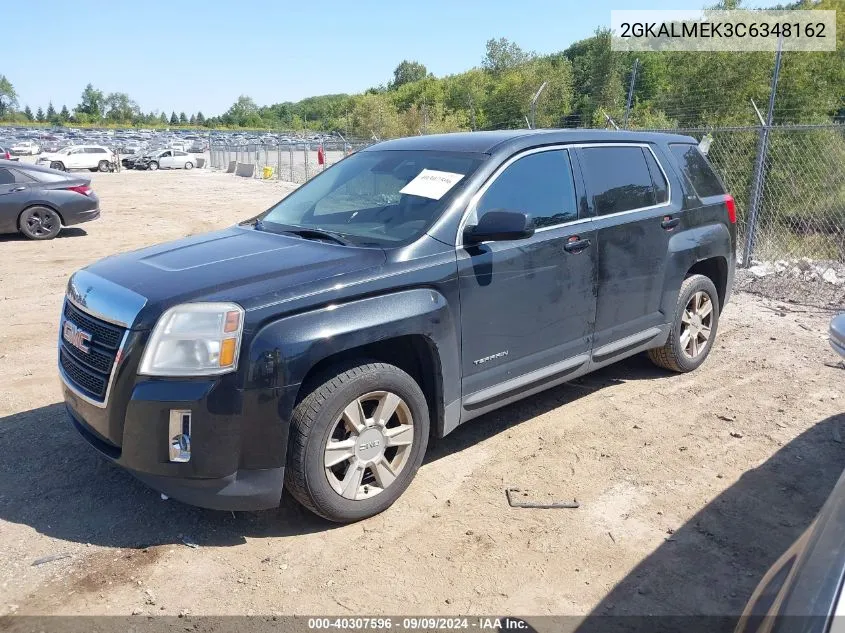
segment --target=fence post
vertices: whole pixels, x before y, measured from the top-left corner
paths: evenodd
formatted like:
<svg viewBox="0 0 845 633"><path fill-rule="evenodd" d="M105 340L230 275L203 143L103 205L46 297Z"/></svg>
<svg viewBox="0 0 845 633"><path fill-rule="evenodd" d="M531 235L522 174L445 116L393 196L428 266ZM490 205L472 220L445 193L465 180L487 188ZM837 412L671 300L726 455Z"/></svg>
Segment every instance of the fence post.
<svg viewBox="0 0 845 633"><path fill-rule="evenodd" d="M309 177L309 162L308 158L309 148L309 144L306 143L304 146L304 159L305 177L305 181L308 181Z"/></svg>
<svg viewBox="0 0 845 633"><path fill-rule="evenodd" d="M289 157L290 175L290 182L294 182L294 163L293 165L294 156L293 145L288 142Z"/></svg>
<svg viewBox="0 0 845 633"><path fill-rule="evenodd" d="M777 86L782 57L782 48L783 36L779 37L772 80L766 121L761 127L755 160L754 172L751 185L748 222L746 228L746 236L743 260L743 267L747 268L751 266L752 259L755 247L757 227L760 209L762 203L769 135L772 125Z"/></svg>
<svg viewBox="0 0 845 633"><path fill-rule="evenodd" d="M629 87L623 121L623 128L628 128L629 115L631 109L636 77L638 68L639 61L637 57L634 61Z"/></svg>
<svg viewBox="0 0 845 633"><path fill-rule="evenodd" d="M281 152L281 141L277 139L276 152L277 150L277 180L281 181L281 169L282 165Z"/></svg>

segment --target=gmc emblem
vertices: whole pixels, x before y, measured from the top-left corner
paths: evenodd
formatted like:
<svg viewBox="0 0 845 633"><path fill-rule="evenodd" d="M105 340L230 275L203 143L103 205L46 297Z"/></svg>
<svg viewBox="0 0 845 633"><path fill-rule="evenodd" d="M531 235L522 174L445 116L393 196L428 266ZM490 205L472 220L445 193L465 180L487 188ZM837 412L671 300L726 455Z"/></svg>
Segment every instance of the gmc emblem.
<svg viewBox="0 0 845 633"><path fill-rule="evenodd" d="M68 321L65 321L63 327L63 336L64 340L83 352L89 353L89 347L87 344L92 340L92 334L80 329L74 324Z"/></svg>

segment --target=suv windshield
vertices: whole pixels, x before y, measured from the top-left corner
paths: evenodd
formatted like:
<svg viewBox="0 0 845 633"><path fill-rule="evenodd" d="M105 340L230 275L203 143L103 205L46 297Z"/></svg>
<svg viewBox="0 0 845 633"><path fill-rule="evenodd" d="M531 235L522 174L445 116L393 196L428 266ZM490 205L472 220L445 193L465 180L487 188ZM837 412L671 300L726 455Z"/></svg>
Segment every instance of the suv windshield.
<svg viewBox="0 0 845 633"><path fill-rule="evenodd" d="M288 231L300 229L324 231L341 236L351 243L393 246L419 237L437 218L466 180L481 164L483 157L476 154L413 150L373 150L354 154L308 182L259 217L258 229Z"/></svg>

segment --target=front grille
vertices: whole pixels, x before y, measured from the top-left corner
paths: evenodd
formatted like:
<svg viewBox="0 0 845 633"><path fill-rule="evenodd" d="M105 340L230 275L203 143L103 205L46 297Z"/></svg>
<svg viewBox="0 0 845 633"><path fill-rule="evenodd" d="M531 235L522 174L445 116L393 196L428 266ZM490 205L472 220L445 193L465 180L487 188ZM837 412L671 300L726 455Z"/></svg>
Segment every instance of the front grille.
<svg viewBox="0 0 845 633"><path fill-rule="evenodd" d="M95 343L103 347L116 350L119 346L124 333L123 328L113 325L84 313L68 301L66 301L64 311L65 318L71 321L77 326L91 334Z"/></svg>
<svg viewBox="0 0 845 633"><path fill-rule="evenodd" d="M125 329L92 316L66 301L63 312L63 320L60 331L59 363L67 381L79 391L97 402L104 402L108 386L119 348L125 333ZM64 339L64 321L69 322L90 336L90 341L86 341L87 352Z"/></svg>

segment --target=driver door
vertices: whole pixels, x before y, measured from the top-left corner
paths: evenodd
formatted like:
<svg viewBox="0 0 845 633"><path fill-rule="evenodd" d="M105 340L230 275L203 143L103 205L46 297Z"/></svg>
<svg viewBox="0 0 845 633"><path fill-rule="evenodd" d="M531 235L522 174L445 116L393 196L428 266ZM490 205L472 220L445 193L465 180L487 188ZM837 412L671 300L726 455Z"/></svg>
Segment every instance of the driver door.
<svg viewBox="0 0 845 633"><path fill-rule="evenodd" d="M159 163L160 167L167 168L172 168L174 164L173 151L169 150L161 154L159 159Z"/></svg>
<svg viewBox="0 0 845 633"><path fill-rule="evenodd" d="M579 216L579 201L583 196L583 183L573 173L569 151L562 147L528 151L510 159L490 178L470 204L467 225L473 225L487 211L506 209L532 214L535 224L535 235L525 239L458 246L457 256L461 307L463 420L477 416L525 393L565 379L587 365L591 348L596 305L596 262L595 233L592 219Z"/></svg>

